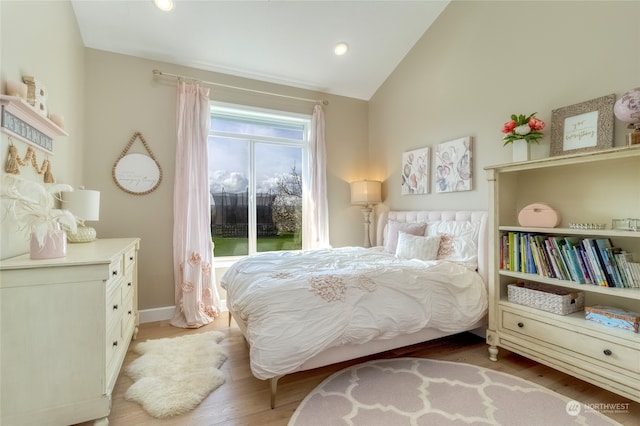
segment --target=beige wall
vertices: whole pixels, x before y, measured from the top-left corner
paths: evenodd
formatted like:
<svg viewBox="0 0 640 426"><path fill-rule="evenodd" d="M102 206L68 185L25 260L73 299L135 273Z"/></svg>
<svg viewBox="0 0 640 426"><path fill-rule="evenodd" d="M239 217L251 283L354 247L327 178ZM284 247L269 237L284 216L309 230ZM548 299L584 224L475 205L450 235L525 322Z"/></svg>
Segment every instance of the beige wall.
<svg viewBox="0 0 640 426"><path fill-rule="evenodd" d="M84 49L70 2L23 2L2 0L0 4L0 75L2 94L6 93L5 86L7 80L21 81L22 76L34 76L44 84L48 92L47 106L49 111L65 117L65 129L70 136L54 138L54 155L50 157L53 175L57 182L70 184L74 186L82 184L84 165L82 161L84 145L83 67ZM28 235L18 231L18 225L5 216L3 211L0 220L0 259L28 252ZM10 142L3 132L0 136L0 149L3 170L0 176L4 175L4 167ZM43 176L37 174L31 166L20 168L20 176L43 183ZM14 143L20 156L24 157L28 145L14 138ZM37 153L39 167L45 158L41 150Z"/></svg>
<svg viewBox="0 0 640 426"><path fill-rule="evenodd" d="M614 93L618 96L640 84L640 2L493 2L456 0L450 4L377 92L369 104L369 145L371 165L370 174L384 181L385 204L395 209L456 208L488 208L488 188L483 167L511 161L511 147L502 147L500 130L511 114L535 113L548 124L541 145L533 145L532 158L549 157L551 110ZM432 172L430 195L400 195L402 152L428 146L432 149L431 167L434 163L434 152L437 143L473 135L473 190L459 193L435 194ZM615 145L622 145L627 131L622 123L616 120ZM610 186L615 191L615 181Z"/></svg>
<svg viewBox="0 0 640 426"><path fill-rule="evenodd" d="M385 206L396 209L459 208L487 208L488 196L483 167L510 161L511 149L502 147L500 129L510 114L535 112L547 123L546 138L533 151L534 158L548 157L551 110L612 93L618 95L640 84L640 52L636 47L640 36L640 2L453 2L401 63L369 103L131 57L83 48L71 6L66 2L1 2L1 82L20 79L21 75L35 75L48 86L50 110L64 115L69 136L56 139L53 172L57 181L99 190L102 194L101 219L95 226L100 237L140 236L140 309L173 305L172 232L172 192L175 122L175 82L152 77L152 68L211 81L305 97L328 99L326 122L331 241L335 247L362 243L362 217L357 207L349 206L349 181L365 178L384 180ZM462 193L401 196L399 168L402 152L469 135L474 137L474 190ZM111 168L134 131L142 132L165 172L161 186L151 194L137 197L120 191L112 181ZM211 99L298 112L310 112L312 105L212 87ZM27 252L27 238L2 220L1 257ZM626 129L616 122L616 144L621 145ZM4 134L0 151L6 154L9 144ZM25 167L24 176L41 179ZM143 150L138 141L131 151ZM27 146L18 142L21 154ZM26 21L33 30L25 32Z"/></svg>
<svg viewBox="0 0 640 426"><path fill-rule="evenodd" d="M349 205L349 181L366 177L367 102L249 80L128 56L86 48L85 57L86 88L85 92L86 118L85 186L102 191L101 219L96 228L100 237L137 236L141 237L140 264L140 308L145 309L172 305L174 301L172 253L173 187L176 122L176 80L153 77L152 70L156 68L169 73L191 76L202 80L313 99L327 99L330 103L325 108L331 243L336 246L357 244L362 240L361 215L358 209ZM141 132L163 169L163 180L158 189L148 195L138 196L126 193L117 188L112 179L112 166L135 131ZM212 100L311 114L314 104L232 90L212 87L209 95ZM129 152L146 152L138 139Z"/></svg>

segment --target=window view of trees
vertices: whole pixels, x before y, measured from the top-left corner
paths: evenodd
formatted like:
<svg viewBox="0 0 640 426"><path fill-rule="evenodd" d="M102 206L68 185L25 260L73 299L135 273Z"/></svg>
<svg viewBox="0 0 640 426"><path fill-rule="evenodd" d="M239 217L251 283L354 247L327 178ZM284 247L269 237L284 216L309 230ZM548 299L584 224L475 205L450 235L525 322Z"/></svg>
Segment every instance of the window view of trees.
<svg viewBox="0 0 640 426"><path fill-rule="evenodd" d="M211 227L215 256L240 256L260 252L282 250L300 250L302 246L302 193L303 189L302 168L305 151L308 120L291 120L285 116L279 121L271 117L268 121L263 117L232 115L227 111L219 116L213 108L209 144Z"/></svg>

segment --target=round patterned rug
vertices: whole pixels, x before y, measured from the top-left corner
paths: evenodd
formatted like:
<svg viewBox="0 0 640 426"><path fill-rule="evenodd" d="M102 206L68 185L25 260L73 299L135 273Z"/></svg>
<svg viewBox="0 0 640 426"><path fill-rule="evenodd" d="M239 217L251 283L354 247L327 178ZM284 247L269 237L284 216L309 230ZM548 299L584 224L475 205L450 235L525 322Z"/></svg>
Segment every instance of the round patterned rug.
<svg viewBox="0 0 640 426"><path fill-rule="evenodd" d="M342 425L496 425L620 425L614 421L589 407L538 385L511 375L468 364L417 358L399 358L371 361L349 367L330 376L319 385L302 401L289 422L289 426Z"/></svg>

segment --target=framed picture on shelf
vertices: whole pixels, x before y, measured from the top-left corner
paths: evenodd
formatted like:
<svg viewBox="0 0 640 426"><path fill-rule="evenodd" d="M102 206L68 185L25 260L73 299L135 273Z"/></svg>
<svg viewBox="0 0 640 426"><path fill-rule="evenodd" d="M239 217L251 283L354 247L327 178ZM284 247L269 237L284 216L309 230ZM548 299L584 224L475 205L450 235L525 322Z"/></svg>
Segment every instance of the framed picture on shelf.
<svg viewBox="0 0 640 426"><path fill-rule="evenodd" d="M420 149L404 152L402 156L402 195L417 194L424 194L429 193L429 179L430 148L426 147Z"/></svg>
<svg viewBox="0 0 640 426"><path fill-rule="evenodd" d="M435 159L436 192L441 193L463 191L467 191L472 189L472 139L469 135L468 137L461 138L441 143L437 145Z"/></svg>
<svg viewBox="0 0 640 426"><path fill-rule="evenodd" d="M612 94L569 106L552 110L551 129L551 138L550 155L553 156L606 149L613 147L614 117L613 109L616 95Z"/></svg>

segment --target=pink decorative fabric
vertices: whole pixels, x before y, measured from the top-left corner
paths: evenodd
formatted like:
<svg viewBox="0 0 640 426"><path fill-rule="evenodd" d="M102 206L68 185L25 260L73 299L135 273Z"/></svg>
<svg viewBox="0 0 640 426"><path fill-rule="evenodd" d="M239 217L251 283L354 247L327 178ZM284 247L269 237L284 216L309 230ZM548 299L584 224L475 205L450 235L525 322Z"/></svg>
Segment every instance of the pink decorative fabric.
<svg viewBox="0 0 640 426"><path fill-rule="evenodd" d="M387 231L384 243L384 250L389 253L396 254L399 232L404 232L413 235L424 235L426 227L426 223L418 223L400 222L389 220L387 226Z"/></svg>
<svg viewBox="0 0 640 426"><path fill-rule="evenodd" d="M216 286L215 273L213 267L213 244L211 239L208 170L208 153L207 142L209 122L209 89L179 81L178 86L177 117L177 135L174 192L174 217L173 246L176 310L170 324L177 327L188 328L196 328L210 323L220 312L220 301Z"/></svg>

